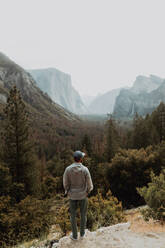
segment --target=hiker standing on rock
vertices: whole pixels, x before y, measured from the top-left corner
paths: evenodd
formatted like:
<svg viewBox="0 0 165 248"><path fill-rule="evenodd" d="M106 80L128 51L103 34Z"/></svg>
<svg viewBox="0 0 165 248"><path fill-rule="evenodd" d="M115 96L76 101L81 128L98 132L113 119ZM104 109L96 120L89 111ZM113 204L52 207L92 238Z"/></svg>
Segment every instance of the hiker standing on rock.
<svg viewBox="0 0 165 248"><path fill-rule="evenodd" d="M88 202L87 197L90 192L93 188L93 185L90 173L87 167L86 167L81 163L83 158L86 154L80 151L75 151L73 155L74 157L75 162L66 168L63 177L63 183L65 191L65 195L66 194L69 196L70 202L70 217L71 223L72 233L70 237L73 240L78 240L77 228L76 215L76 211L79 205L80 209L81 218L80 227L80 237L82 240L85 234L85 230L87 218L87 206Z"/></svg>

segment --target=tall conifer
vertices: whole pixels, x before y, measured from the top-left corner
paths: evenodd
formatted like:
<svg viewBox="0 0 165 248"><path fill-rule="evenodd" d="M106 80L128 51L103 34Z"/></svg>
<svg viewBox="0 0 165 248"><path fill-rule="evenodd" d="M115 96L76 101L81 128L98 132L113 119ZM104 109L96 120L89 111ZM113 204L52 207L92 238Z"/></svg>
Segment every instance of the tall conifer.
<svg viewBox="0 0 165 248"><path fill-rule="evenodd" d="M163 102L161 102L157 108L152 114L152 121L155 126L158 133L159 134L159 138L160 142L164 140L165 140L165 103Z"/></svg>
<svg viewBox="0 0 165 248"><path fill-rule="evenodd" d="M4 161L9 168L12 178L13 183L22 184L24 185L27 194L31 194L35 190L34 175L36 171L35 166L35 160L34 160L32 144L29 138L29 134L28 115L25 108L25 105L21 97L19 90L15 86L10 90L10 94L8 98L7 103L4 110L5 116L3 137L4 141Z"/></svg>
<svg viewBox="0 0 165 248"><path fill-rule="evenodd" d="M81 144L82 142L82 148L86 150L89 156L91 156L92 152L92 146L91 141L89 135L85 134L83 138Z"/></svg>
<svg viewBox="0 0 165 248"><path fill-rule="evenodd" d="M106 158L108 162L111 162L111 160L114 156L119 147L119 137L116 126L115 122L116 121L111 118L107 121L106 125L107 125L106 143L106 148L105 152Z"/></svg>

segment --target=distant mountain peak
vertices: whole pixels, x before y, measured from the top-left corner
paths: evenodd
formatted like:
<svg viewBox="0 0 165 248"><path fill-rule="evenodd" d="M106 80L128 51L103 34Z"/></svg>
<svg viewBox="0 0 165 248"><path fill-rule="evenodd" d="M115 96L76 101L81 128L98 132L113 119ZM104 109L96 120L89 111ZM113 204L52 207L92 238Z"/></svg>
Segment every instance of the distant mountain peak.
<svg viewBox="0 0 165 248"><path fill-rule="evenodd" d="M164 79L161 78L154 75L150 75L149 77L140 75L138 76L137 76L131 89L131 91L138 94L144 92L148 92L148 93L154 90L160 86Z"/></svg>
<svg viewBox="0 0 165 248"><path fill-rule="evenodd" d="M140 115L144 116L148 113L150 113L158 106L161 101L165 101L165 92L164 94L165 83L164 79L154 75L151 75L148 77L140 75L141 76L137 76L135 81L133 85L130 89L125 90L121 90L120 93L116 99L114 110L113 114L117 117L132 118L135 114L136 112Z"/></svg>
<svg viewBox="0 0 165 248"><path fill-rule="evenodd" d="M1 99L4 103L2 96L6 97L6 95L14 84L20 91L24 101L30 106L30 108L37 112L38 114L42 113L44 115L51 118L57 117L58 119L67 120L65 119L72 120L77 120L78 118L74 115L57 104L52 101L50 97L40 90L35 81L29 73L21 67L11 60L5 55L2 53L0 53L0 81L1 87L0 91L1 95Z"/></svg>
<svg viewBox="0 0 165 248"><path fill-rule="evenodd" d="M66 109L74 113L79 115L87 113L87 110L79 94L74 88L72 84L71 76L70 75L59 70L55 68L45 68L47 69L43 69L29 70L29 72L35 80L36 81L38 86L42 91L47 93L51 98L52 100L60 105Z"/></svg>
<svg viewBox="0 0 165 248"><path fill-rule="evenodd" d="M113 111L114 106L117 95L118 96L121 89L120 88L118 89L114 89L103 94L96 96L89 106L89 110L91 114L96 114L100 115L110 113L114 112Z"/></svg>

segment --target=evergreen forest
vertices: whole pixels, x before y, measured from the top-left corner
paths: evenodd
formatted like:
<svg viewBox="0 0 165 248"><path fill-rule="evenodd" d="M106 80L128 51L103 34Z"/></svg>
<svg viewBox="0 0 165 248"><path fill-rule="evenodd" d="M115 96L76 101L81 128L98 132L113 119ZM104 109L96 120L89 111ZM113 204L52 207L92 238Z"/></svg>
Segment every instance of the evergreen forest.
<svg viewBox="0 0 165 248"><path fill-rule="evenodd" d="M80 117L79 121L73 124L54 122L52 120L46 119L39 118L35 121L21 95L20 91L14 86L10 91L7 102L4 107L2 117L0 121L0 229L0 247L11 247L19 243L40 237L49 233L50 227L54 224L58 224L61 230L63 236L70 230L70 226L67 200L64 196L62 180L65 168L73 162L73 152L76 150L81 150L86 153L83 163L90 171L94 186L94 188L89 197L89 206L87 227L92 231L101 226L106 226L124 221L122 210L147 204L150 208L145 214L146 219L151 216L162 221L165 221L165 186L164 181L165 174L164 170L165 166L165 105L162 101L159 106L149 115L143 116L135 115L133 120L122 120L116 119L111 115L107 115L106 120L84 120Z"/></svg>

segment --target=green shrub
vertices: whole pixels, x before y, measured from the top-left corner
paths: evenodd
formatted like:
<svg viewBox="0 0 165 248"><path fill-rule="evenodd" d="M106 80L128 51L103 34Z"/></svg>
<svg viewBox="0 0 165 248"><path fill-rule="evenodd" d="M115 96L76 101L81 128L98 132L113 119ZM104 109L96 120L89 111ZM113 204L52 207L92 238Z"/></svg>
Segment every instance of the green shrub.
<svg viewBox="0 0 165 248"><path fill-rule="evenodd" d="M56 224L58 224L62 232L62 235L66 236L64 235L68 234L66 233L71 230L70 216L69 211L69 206L70 205L66 204L62 206L61 207L58 212L58 214L56 218Z"/></svg>
<svg viewBox="0 0 165 248"><path fill-rule="evenodd" d="M87 228L91 230L94 230L102 226L107 226L115 224L121 222L125 220L124 217L122 210L122 204L116 199L118 198L113 197L110 191L109 191L106 196L107 197L103 198L101 193L100 192L95 196L88 198L88 202L87 223ZM61 230L64 235L69 231L71 230L70 219L69 209L69 205L67 201L60 209L57 216L56 223L60 225ZM78 227L80 224L80 212L78 209L77 214L77 219Z"/></svg>
<svg viewBox="0 0 165 248"><path fill-rule="evenodd" d="M119 202L117 198L113 196L112 195L111 191L109 191L106 195L106 196L104 199L99 191L97 195L90 198L89 199L88 207L87 226L90 230L94 230L102 226L107 226L119 223L119 222L123 222L125 219L122 210L122 206L121 202Z"/></svg>
<svg viewBox="0 0 165 248"><path fill-rule="evenodd" d="M19 202L24 199L25 199L26 195L25 189L25 185L21 183L13 183L10 189L10 195L12 199L12 204L14 204Z"/></svg>
<svg viewBox="0 0 165 248"><path fill-rule="evenodd" d="M136 188L146 186L150 181L150 175L151 171L158 175L159 175L162 168L162 165L159 160L160 158L158 151L151 146L144 149L137 150L135 149L127 149L129 150L122 149L116 154L108 168L107 173L107 178L110 184L110 188L112 192L112 194L116 196L122 202L124 206L129 207L136 206L144 204L144 201L137 192Z"/></svg>
<svg viewBox="0 0 165 248"><path fill-rule="evenodd" d="M8 195L10 190L11 184L11 176L9 172L9 169L5 166L0 164L0 196L4 195Z"/></svg>
<svg viewBox="0 0 165 248"><path fill-rule="evenodd" d="M10 199L8 196L7 198L1 197L0 200L1 204L0 205L0 247L9 247L18 243L21 242L30 240L34 238L38 238L44 234L48 234L51 223L52 225L52 220L50 214L48 201L44 201L38 200L29 196L13 207L11 207L10 203Z"/></svg>
<svg viewBox="0 0 165 248"><path fill-rule="evenodd" d="M155 174L153 173L151 173L151 181L152 182L148 183L148 187L139 188L137 189L140 195L143 197L145 201L148 206L148 208L142 211L142 213L146 221L147 221L151 218L158 220L165 221L165 170L163 170L161 174L159 176L155 176Z"/></svg>
<svg viewBox="0 0 165 248"><path fill-rule="evenodd" d="M53 197L58 193L59 193L61 188L62 188L62 178L60 177L56 177L48 176L46 177L45 177L43 182L42 185L42 197L43 199L47 199Z"/></svg>
<svg viewBox="0 0 165 248"><path fill-rule="evenodd" d="M1 196L0 199L0 247L4 248L8 242L9 236L8 237L9 224L9 220L8 216L10 207L10 197L8 196Z"/></svg>

